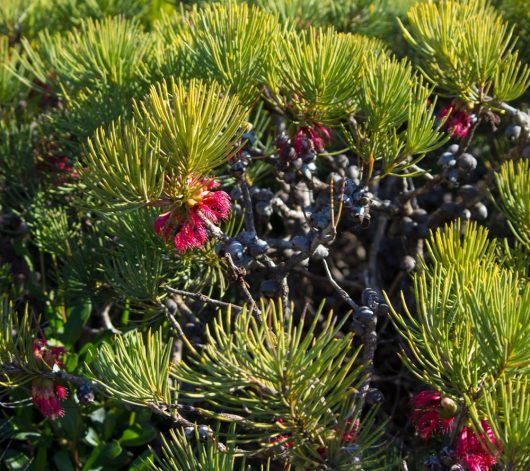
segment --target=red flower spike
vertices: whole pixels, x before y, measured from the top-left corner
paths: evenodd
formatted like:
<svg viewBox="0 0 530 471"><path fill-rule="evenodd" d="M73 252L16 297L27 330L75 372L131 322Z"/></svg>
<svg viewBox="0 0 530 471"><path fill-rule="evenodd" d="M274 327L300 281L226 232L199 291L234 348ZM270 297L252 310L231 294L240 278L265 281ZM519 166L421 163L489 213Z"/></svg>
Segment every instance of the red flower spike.
<svg viewBox="0 0 530 471"><path fill-rule="evenodd" d="M55 420L60 417L63 417L65 413L64 408L60 405L60 401L64 400L67 396L67 392L66 388L54 384L52 380L39 378L32 381L32 402L40 410L43 415L51 420Z"/></svg>
<svg viewBox="0 0 530 471"><path fill-rule="evenodd" d="M345 431L342 436L341 444L345 444L354 443L357 441L357 433L359 429L360 423L358 418L354 422L351 418L346 421L348 431Z"/></svg>
<svg viewBox="0 0 530 471"><path fill-rule="evenodd" d="M56 384L55 387L55 393L56 397L60 400L65 400L68 396L68 390L66 387L59 385Z"/></svg>
<svg viewBox="0 0 530 471"><path fill-rule="evenodd" d="M160 215L156 218L154 223L153 228L156 234L164 238L166 241L170 238L171 234L174 230L174 224L178 224L178 218L175 214L172 218L172 212L168 212Z"/></svg>
<svg viewBox="0 0 530 471"><path fill-rule="evenodd" d="M294 446L294 441L289 441L290 436L286 434L282 434L272 438L268 441L271 443L277 443L282 445L288 448L290 448ZM281 418L275 421L275 422L279 424L283 424L286 422L285 419Z"/></svg>
<svg viewBox="0 0 530 471"><path fill-rule="evenodd" d="M459 440L456 447L456 455L460 462L466 466L469 471L488 471L496 464L495 456L484 447L483 443L487 443L486 437L482 435L481 440L471 428L464 426L461 433ZM496 439L491 428L485 419L481 423L484 431L493 445L496 445Z"/></svg>
<svg viewBox="0 0 530 471"><path fill-rule="evenodd" d="M447 417L447 411L441 408L443 398L439 392L426 390L419 393L415 396L412 402L414 409L411 420L415 426L417 433L426 441L434 431L440 430L443 433L447 433L454 421L454 416Z"/></svg>
<svg viewBox="0 0 530 471"><path fill-rule="evenodd" d="M218 182L213 179L207 179L201 180L189 178L187 182L187 198L183 207L162 214L157 217L153 226L155 233L167 240L174 234L173 241L177 251L182 252L190 249L203 247L208 239L205 223L202 218L206 219L212 223L217 224L229 216L231 205L230 195L223 191L210 191L219 186Z"/></svg>
<svg viewBox="0 0 530 471"><path fill-rule="evenodd" d="M50 171L54 173L59 173L66 174L72 178L78 178L79 174L75 170L71 163L71 159L67 156L64 155L58 156L49 155L51 156L47 156L47 162L49 165Z"/></svg>
<svg viewBox="0 0 530 471"><path fill-rule="evenodd" d="M299 155L306 153L308 150L313 149L318 152L323 152L325 149L325 141L329 144L331 140L331 130L329 130L323 126L315 125L314 127L308 126L301 127L298 131L295 138L294 147L295 151Z"/></svg>
<svg viewBox="0 0 530 471"><path fill-rule="evenodd" d="M33 349L34 355L36 359L42 359L42 354L47 344L47 341L43 339L35 339L33 342Z"/></svg>
<svg viewBox="0 0 530 471"><path fill-rule="evenodd" d="M192 211L189 216L189 219L181 224L181 228L174 238L174 244L177 250L180 252L195 248L200 248L204 246L208 239L208 235L206 231L205 226L197 211Z"/></svg>
<svg viewBox="0 0 530 471"><path fill-rule="evenodd" d="M54 383L53 380L45 378L35 378L32 383L32 402L40 410L43 415L51 420L64 416L64 410L59 402L66 399L68 395L68 391L66 387ZM34 340L33 345L33 350L35 359L40 360L50 367L58 366L62 367L64 365L57 358L67 352L64 347L54 347L48 348L48 343L45 339L39 338Z"/></svg>
<svg viewBox="0 0 530 471"><path fill-rule="evenodd" d="M33 345L33 350L35 359L41 360L51 367L55 365L61 366L62 364L58 359L58 357L66 353L66 349L63 347L55 347L47 348L48 342L44 339L39 338L34 340Z"/></svg>
<svg viewBox="0 0 530 471"><path fill-rule="evenodd" d="M448 117L443 126L453 137L460 139L464 138L467 134L471 125L471 116L466 112L462 110L457 110L452 104L443 108L437 117L441 120L447 116Z"/></svg>

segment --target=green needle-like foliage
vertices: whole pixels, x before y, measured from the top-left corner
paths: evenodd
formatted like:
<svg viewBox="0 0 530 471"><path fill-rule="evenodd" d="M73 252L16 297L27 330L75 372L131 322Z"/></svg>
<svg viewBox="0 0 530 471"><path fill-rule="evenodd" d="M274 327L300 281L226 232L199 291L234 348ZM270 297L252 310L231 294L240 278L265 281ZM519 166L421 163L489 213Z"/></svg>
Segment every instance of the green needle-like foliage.
<svg viewBox="0 0 530 471"><path fill-rule="evenodd" d="M527 159L522 159L517 162L509 161L504 163L495 177L499 198L497 202L500 208L506 216L508 225L518 240L525 245L527 249L530 249L530 165Z"/></svg>
<svg viewBox="0 0 530 471"><path fill-rule="evenodd" d="M457 399L465 419L469 418L478 436L485 436L482 423L485 418L491 426L498 443L495 448L489 441L482 444L494 454L497 462L509 469L527 469L529 455L530 397L528 387L530 328L530 287L525 272L523 278L518 270L511 270L508 257L501 266L496 259L497 253L495 241L488 238L488 230L469 223L462 233L460 222L432 234L428 246L428 262L422 262L423 272L414 275L414 292L416 303L416 316L412 315L405 306L405 316L392 311L394 321L409 350L401 355L404 362L416 376L442 393Z"/></svg>
<svg viewBox="0 0 530 471"><path fill-rule="evenodd" d="M256 4L265 10L274 13L282 21L286 23L291 22L295 22L303 26L317 22L318 22L322 14L322 3L317 0L253 0Z"/></svg>
<svg viewBox="0 0 530 471"><path fill-rule="evenodd" d="M208 437L205 443L201 440L197 427L195 432L190 438L183 429L172 429L169 433L169 438L162 436L163 447L162 448L162 456L157 456L149 461L150 469L161 471L204 471L208 470L225 471L232 471L238 469L242 470L247 469L243 460L237 460L235 454L235 447L232 443L226 447L218 441L215 436ZM235 430L235 426L231 426L228 435L233 435Z"/></svg>
<svg viewBox="0 0 530 471"><path fill-rule="evenodd" d="M247 126L246 122L248 111L240 102L237 96L228 95L223 87L215 82L208 84L194 79L187 85L182 82L176 82L172 79L152 86L146 100L135 105L135 115L138 122L146 122L148 130L152 132L158 143L161 155L167 160L168 167L177 175L185 178L207 174L234 156L238 149L238 143Z"/></svg>
<svg viewBox="0 0 530 471"><path fill-rule="evenodd" d="M99 128L87 144L88 150L85 157L86 168L80 170L81 178L83 182L97 199L106 206L98 209L112 211L137 208L155 201L161 196L164 188L164 180L168 163L166 158L160 154L159 145L152 133L148 132L142 136L139 131L135 120L126 121L120 119L106 128Z"/></svg>
<svg viewBox="0 0 530 471"><path fill-rule="evenodd" d="M486 370L495 376L501 376L506 372L512 372L517 370L529 372L530 368L530 352L527 346L530 341L530 285L526 281L521 287L521 282L512 272L493 266L481 277L479 282L473 283L464 288L463 300L467 305L469 316L476 334L476 338L480 349L480 356Z"/></svg>
<svg viewBox="0 0 530 471"><path fill-rule="evenodd" d="M161 77L178 77L184 80L192 78L193 62L191 58L192 55L189 46L191 39L191 31L190 18L197 14L196 9L189 11L190 12L180 9L168 13L164 13L160 19L154 23L153 27L154 31L154 35L157 39L159 51L157 55Z"/></svg>
<svg viewBox="0 0 530 471"><path fill-rule="evenodd" d="M184 285L186 277L190 275L190 271L193 260L187 260L183 257L176 258L167 247L165 241L154 232L152 226L158 211L148 208L116 215L110 215L105 218L105 227L109 234L106 245L107 249L104 272L105 278L117 293L125 298L137 303L157 303L166 296L161 287L163 283L172 284L176 277L180 286Z"/></svg>
<svg viewBox="0 0 530 471"><path fill-rule="evenodd" d="M440 125L436 125L436 118L434 114L434 105L429 106L428 102L431 91L413 71L411 66L408 62L389 57L385 53L369 57L361 79L358 95L358 121L344 132L350 146L366 165L373 166L374 162L381 161L383 176L400 173L417 163L427 153L437 149L447 141L448 137L440 131Z"/></svg>
<svg viewBox="0 0 530 471"><path fill-rule="evenodd" d="M71 249L71 253L60 268L60 276L61 284L64 289L66 299L70 301L69 305L75 305L87 299L99 300L103 293L109 289L103 284L104 276L102 271L107 255L106 251L108 250L104 238L101 233L101 225L98 224L86 232L82 232L79 237L72 239L68 244Z"/></svg>
<svg viewBox="0 0 530 471"><path fill-rule="evenodd" d="M17 71L17 73L23 73L17 70L18 55L15 51L19 48L13 48L9 46L9 37L0 34L0 105L4 106L14 102L18 98L20 97L23 87L21 82L12 71Z"/></svg>
<svg viewBox="0 0 530 471"><path fill-rule="evenodd" d="M37 358L34 354L33 345L34 329L30 320L30 316L27 305L23 313L16 312L11 302L3 294L0 298L0 386L11 388L22 386L43 372L50 373L53 368Z"/></svg>
<svg viewBox="0 0 530 471"><path fill-rule="evenodd" d="M428 384L434 385L439 390L457 397L472 396L480 389L479 385L490 378L496 380L528 369L530 362L527 345L530 340L530 284L521 281L515 273L495 263L495 247L487 238L487 230L478 230L476 225L470 224L460 239L460 224L445 227L444 232L432 236L428 249L431 261L425 266L426 270L414 276L414 292L416 300L416 316L412 315L404 305L406 315L399 315L393 309L393 317L400 333L405 340L413 360L404 353L402 358L416 376Z"/></svg>
<svg viewBox="0 0 530 471"><path fill-rule="evenodd" d="M66 135L76 135L75 143L66 142L73 147L76 154L80 153L81 143L100 126L105 125L123 114L130 114L132 98L141 98L147 91L149 84L158 78L160 64L157 58L159 45L154 35L144 32L137 20L128 20L122 17L111 17L100 20L86 19L76 28L65 33L52 33L47 30L39 34L34 42L23 39L23 48L19 56L21 67L28 78L20 77L26 84L35 87L35 78L43 85L47 94L55 94L66 105L50 114L51 126L54 134L61 131Z"/></svg>
<svg viewBox="0 0 530 471"><path fill-rule="evenodd" d="M481 104L496 107L493 102L514 100L523 94L530 85L530 67L522 64L514 47L513 31L487 0L442 0L438 2L429 0L414 4L408 13L409 29L402 25L404 36L419 54L421 70L436 86L449 95L461 98L465 102L471 105Z"/></svg>
<svg viewBox="0 0 530 471"><path fill-rule="evenodd" d="M144 333L137 331L132 331L122 335L115 336L112 342L103 344L88 369L96 382L111 396L121 401L132 404L147 407L160 404L171 404L174 392L170 389L169 374L172 342L164 343L162 329L153 333L149 330L144 338Z"/></svg>
<svg viewBox="0 0 530 471"><path fill-rule="evenodd" d="M352 334L335 337L347 318L338 323L330 312L317 334L318 314L304 332L304 322L295 323L292 316L285 323L281 310L271 303L263 311L263 322L259 324L247 309L234 317L230 309L216 319L206 332L206 344L202 350L193 354L189 360L175 366L173 374L182 381L196 386L198 390L185 393L190 398L205 399L215 406L243 417L240 422L255 431L254 440L260 441L262 447L271 447L271 439L285 430L293 441L296 459L307 465L317 465L322 459L313 447L329 445L328 452L334 454L327 459L337 463L338 469L343 469L352 457L341 455L340 439L346 428L346 420L354 421L360 414L357 389L363 380L362 366L355 366L356 354L352 349ZM373 444L379 435L374 430L373 417L369 416L359 432L355 456ZM232 419L212 412L210 416L228 420Z"/></svg>
<svg viewBox="0 0 530 471"><path fill-rule="evenodd" d="M396 3L395 1L381 0L344 0L339 2L332 0L327 0L324 4L326 5L327 13L326 21L330 24L334 25L338 30L380 36L388 26L389 20L388 10L389 4Z"/></svg>
<svg viewBox="0 0 530 471"><path fill-rule="evenodd" d="M27 381L27 378L20 377L18 382L14 376L9 374L10 366L23 367L31 362L32 342L32 336L29 319L27 311L20 320L13 310L11 303L7 300L5 296L0 297L0 361L1 365L0 372L0 385L13 387L22 384ZM14 331L17 334L13 335Z"/></svg>
<svg viewBox="0 0 530 471"><path fill-rule="evenodd" d="M389 7L393 7L395 3L401 4L404 0L393 0L389 6L389 0L343 0L339 1L331 0L246 0L237 0L237 3L246 3L257 6L266 11L275 15L282 24L293 24L300 28L333 26L340 31L374 35L382 35L387 29L392 16L388 14ZM208 5L208 0L195 0L195 2L202 6ZM220 0L221 4L231 4L235 0ZM405 3L409 4L411 0L406 0Z"/></svg>
<svg viewBox="0 0 530 471"><path fill-rule="evenodd" d="M154 50L154 42L150 36L144 32L137 22L119 17L105 18L101 21L89 19L81 23L79 27L63 34L52 34L47 31L40 34L37 39L38 46L34 48L29 41L23 40L26 55L21 56L22 63L42 82L55 87L56 91L65 93L68 97L85 88L102 88L119 85L133 88L135 84L149 81L149 68Z"/></svg>
<svg viewBox="0 0 530 471"><path fill-rule="evenodd" d="M277 103L288 115L295 122L306 125L317 124L327 126L336 124L354 110L356 105L356 90L361 78L362 59L370 42L365 38L349 34L337 33L331 27L325 30L311 28L300 32L290 29L286 30L279 38L272 54L272 65L267 70L267 82Z"/></svg>
<svg viewBox="0 0 530 471"><path fill-rule="evenodd" d="M42 20L41 12L46 9L50 2L49 0L4 0L0 6L0 33L15 38L22 32L26 34L31 34L45 26Z"/></svg>
<svg viewBox="0 0 530 471"><path fill-rule="evenodd" d="M175 256L173 241L167 242L153 231L153 223L159 211L153 208L145 208L140 210L105 216L105 228L108 233L105 246L104 277L109 284L121 297L141 306L144 313L155 308L160 313L160 303L167 297L167 293L163 288L163 284L181 289L201 290L205 287L218 287L222 292L225 288L224 263L215 253L215 240L209 243L199 250L189 251ZM234 221L230 220L225 226L228 233L233 231Z"/></svg>
<svg viewBox="0 0 530 471"><path fill-rule="evenodd" d="M269 57L274 44L273 38L278 34L278 25L274 16L254 6L250 7L246 4L231 3L226 6L215 4L194 12L189 17L190 28L186 33L189 37L189 45L194 76L205 79L213 79L232 92L237 94L245 104L252 104L259 97L264 80L264 67L270 63Z"/></svg>
<svg viewBox="0 0 530 471"><path fill-rule="evenodd" d="M0 117L0 177L2 181L4 202L13 208L19 208L27 203L30 193L35 190L38 185L35 164L35 157L33 151L35 130L30 123L25 122L19 123L14 114L10 113Z"/></svg>
<svg viewBox="0 0 530 471"><path fill-rule="evenodd" d="M455 224L445 227L443 231L437 231L432 234L429 240L425 241L431 263L422 263L422 268L433 274L437 267L442 267L449 270L452 267L464 267L481 261L486 264L491 264L495 262L495 258L496 240L489 238L489 231L485 228L473 222L468 225L463 236L462 231L463 227L461 222L457 221Z"/></svg>
<svg viewBox="0 0 530 471"><path fill-rule="evenodd" d="M57 15L68 25L68 23L76 24L87 18L101 19L107 16L112 16L123 15L128 18L138 18L147 12L152 1L137 0L54 0L54 6L57 11Z"/></svg>
<svg viewBox="0 0 530 471"><path fill-rule="evenodd" d="M105 129L101 127L89 141L85 167L78 167L82 180L102 204L98 209L109 211L132 209L154 204L161 198L171 201L183 199L187 179L209 174L217 167L227 161L237 152L240 139L245 130L247 111L234 96L224 94L221 86L215 83L209 85L193 79L188 85L173 80L151 86L151 92L144 101L135 103L135 117L130 121L119 120Z"/></svg>
<svg viewBox="0 0 530 471"><path fill-rule="evenodd" d="M72 241L78 239L80 230L80 223L71 224L69 221L69 216L65 207L48 207L45 202L45 195L39 192L35 197L31 210L31 219L27 221L38 247L47 252L58 256L63 259L68 258L72 253Z"/></svg>
<svg viewBox="0 0 530 471"><path fill-rule="evenodd" d="M225 5L230 5L234 3L255 5L264 11L272 13L280 21L285 24L292 23L296 24L302 27L308 26L310 24L321 24L327 7L322 1L314 0L220 0L219 3ZM203 7L209 4L209 0L195 0L194 2Z"/></svg>
<svg viewBox="0 0 530 471"><path fill-rule="evenodd" d="M88 18L101 19L107 16L123 15L129 18L135 17L137 18L148 11L151 6L152 1L136 0L3 0L0 6L0 34L6 34L15 41L21 36L32 39L40 32L45 29L56 31L62 31L70 29Z"/></svg>
<svg viewBox="0 0 530 471"><path fill-rule="evenodd" d="M499 443L498 447L501 452L496 460L507 469L520 470L527 469L530 465L530 436L528 432L530 428L530 387L528 375L509 377L495 384L487 384L483 391L483 409L495 436ZM470 413L476 426L480 425L479 412L476 407L472 407Z"/></svg>
<svg viewBox="0 0 530 471"><path fill-rule="evenodd" d="M515 31L519 37L517 44L518 48L521 52L522 57L529 57L530 51L530 10L526 1L524 0L494 0L493 3L502 12L504 17L511 23L516 25L516 29Z"/></svg>

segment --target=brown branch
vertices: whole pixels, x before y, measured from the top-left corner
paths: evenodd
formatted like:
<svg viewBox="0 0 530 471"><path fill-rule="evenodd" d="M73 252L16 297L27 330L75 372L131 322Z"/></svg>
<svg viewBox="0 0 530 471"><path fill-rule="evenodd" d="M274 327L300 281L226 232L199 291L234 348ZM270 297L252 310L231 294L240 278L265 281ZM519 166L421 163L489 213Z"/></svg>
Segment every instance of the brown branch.
<svg viewBox="0 0 530 471"><path fill-rule="evenodd" d="M359 307L347 293L344 289L340 287L333 277L330 270L328 265L326 259L322 259L323 264L327 275L328 280L333 287L338 293L341 297L353 310L357 310Z"/></svg>
<svg viewBox="0 0 530 471"><path fill-rule="evenodd" d="M165 290L173 294L191 298L197 301L200 301L213 306L225 308L230 308L236 312L240 312L244 309L241 306L230 303L225 302L211 298L205 295L200 293L196 293L175 289L168 286L164 286Z"/></svg>
<svg viewBox="0 0 530 471"><path fill-rule="evenodd" d="M232 278L238 283L248 303L253 315L259 324L262 321L261 312L256 302L252 296L249 290L246 282L244 277L246 273L245 269L241 267L237 267L233 261L231 256L229 253L225 253L225 259L227 260L229 269L231 273Z"/></svg>

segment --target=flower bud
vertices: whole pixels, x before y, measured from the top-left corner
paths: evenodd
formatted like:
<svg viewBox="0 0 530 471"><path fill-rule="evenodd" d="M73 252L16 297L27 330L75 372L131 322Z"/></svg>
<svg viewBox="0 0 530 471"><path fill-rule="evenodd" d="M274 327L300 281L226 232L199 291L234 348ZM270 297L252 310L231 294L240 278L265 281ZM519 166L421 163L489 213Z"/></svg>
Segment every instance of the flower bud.
<svg viewBox="0 0 530 471"><path fill-rule="evenodd" d="M440 402L440 409L439 414L441 419L447 419L451 418L455 416L458 410L458 406L456 402L452 399L448 397L443 397Z"/></svg>

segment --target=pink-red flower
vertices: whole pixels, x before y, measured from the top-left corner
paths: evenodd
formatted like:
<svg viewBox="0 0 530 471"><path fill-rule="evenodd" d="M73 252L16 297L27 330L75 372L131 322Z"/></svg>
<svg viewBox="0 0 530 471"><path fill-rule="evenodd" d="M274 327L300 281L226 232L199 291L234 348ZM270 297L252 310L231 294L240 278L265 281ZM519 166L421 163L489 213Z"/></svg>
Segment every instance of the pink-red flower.
<svg viewBox="0 0 530 471"><path fill-rule="evenodd" d="M74 167L71 159L65 155L56 155L50 154L45 156L43 161L39 164L39 168L44 172L50 175L52 175L56 183L62 184L69 180L77 179L79 176Z"/></svg>
<svg viewBox="0 0 530 471"><path fill-rule="evenodd" d="M470 428L464 425L459 440L456 447L456 455L460 462L466 466L468 471L489 471L492 466L496 463L494 450L487 451L487 440L485 436L478 437L476 433ZM486 420L480 421L484 431L492 445L496 445L496 439L491 428Z"/></svg>
<svg viewBox="0 0 530 471"><path fill-rule="evenodd" d="M63 417L65 413L64 409L59 402L66 399L68 393L66 388L62 386L54 384L53 380L43 378L33 379L32 386L32 401L35 406L38 407L42 414L51 420L54 420L60 417Z"/></svg>
<svg viewBox="0 0 530 471"><path fill-rule="evenodd" d="M212 223L217 224L228 217L231 207L230 195L223 191L211 191L220 185L215 179L204 179L200 180L191 178L186 181L185 196L182 205L158 216L154 223L154 231L168 241L173 236L174 245L179 252L183 252L189 249L203 247L208 239L204 218Z"/></svg>
<svg viewBox="0 0 530 471"><path fill-rule="evenodd" d="M438 117L441 120L448 116L444 124L444 129L448 130L453 137L460 139L464 138L467 134L471 125L471 116L465 111L457 108L453 105L448 105L441 110Z"/></svg>
<svg viewBox="0 0 530 471"><path fill-rule="evenodd" d="M342 435L341 444L345 444L354 443L357 441L357 433L360 425L359 418L354 421L352 419L348 419L346 422L347 427Z"/></svg>
<svg viewBox="0 0 530 471"><path fill-rule="evenodd" d="M68 397L68 391L66 387L56 384L52 379L46 378L35 378L32 382L32 402L41 412L44 416L52 420L56 419L64 416L64 410L60 403ZM64 347L52 347L48 348L46 339L36 339L33 343L33 351L35 359L43 362L50 368L63 366L62 362L59 360L59 356L65 353Z"/></svg>
<svg viewBox="0 0 530 471"><path fill-rule="evenodd" d="M317 125L313 127L309 126L304 126L299 129L296 136L294 144L294 149L298 155L302 155L306 153L310 150L314 150L317 152L323 152L325 149L325 140L329 145L331 138L331 131L323 126Z"/></svg>
<svg viewBox="0 0 530 471"><path fill-rule="evenodd" d="M63 355L66 351L64 347L48 347L48 342L44 339L39 338L34 340L33 347L34 357L41 360L45 362L48 366L53 367L54 365L63 366L62 362L59 360L59 356Z"/></svg>
<svg viewBox="0 0 530 471"><path fill-rule="evenodd" d="M443 398L439 392L427 390L419 392L413 399L412 404L414 409L412 415L411 420L415 427L418 434L426 441L434 431L440 431L443 433L447 433L454 421L454 416L456 412L456 404L450 398Z"/></svg>
<svg viewBox="0 0 530 471"><path fill-rule="evenodd" d="M333 438L336 439L340 435L340 447L357 442L358 432L360 424L359 420L347 419L343 427L338 427L329 431L329 439ZM287 448L291 448L294 447L295 443L290 434L282 434L268 440L270 443L282 445ZM326 459L327 451L325 447L320 446L316 450L322 459ZM275 421L278 424L286 424L286 419L281 418ZM288 464L285 464L283 468L285 470L289 469ZM306 471L309 471L314 468L306 468Z"/></svg>
<svg viewBox="0 0 530 471"><path fill-rule="evenodd" d="M274 437L269 440L269 443L282 445L288 448L290 448L294 446L294 441L292 440L288 440L290 439L290 435L286 434L282 434ZM276 421L277 424L283 424L287 421L281 418L277 420Z"/></svg>

